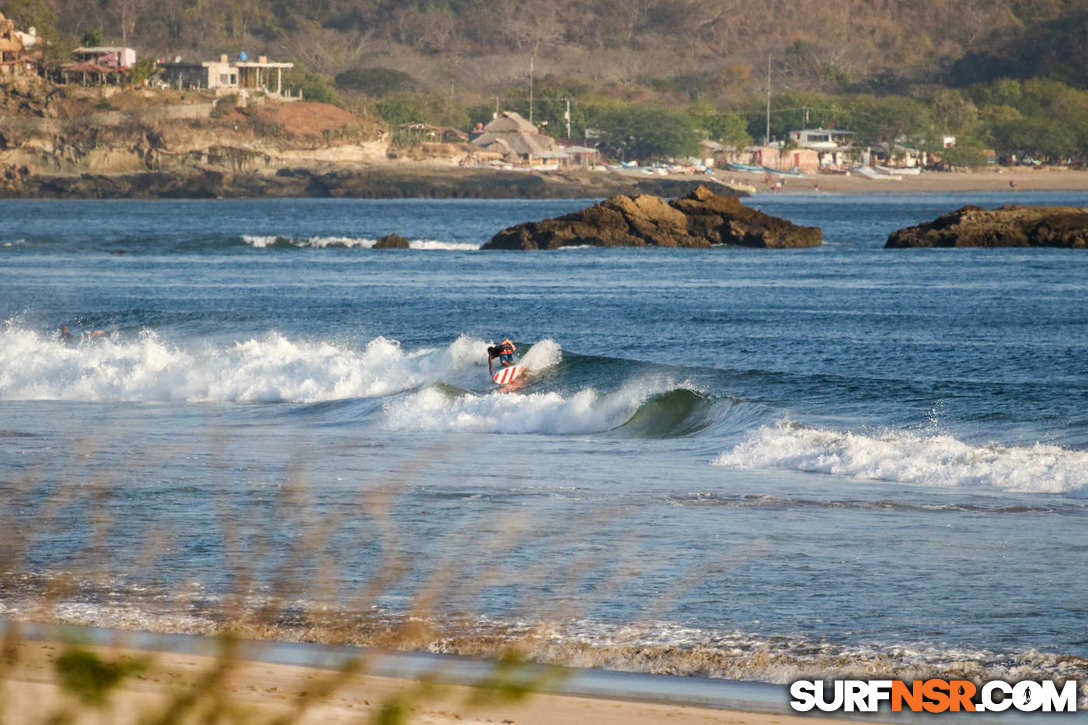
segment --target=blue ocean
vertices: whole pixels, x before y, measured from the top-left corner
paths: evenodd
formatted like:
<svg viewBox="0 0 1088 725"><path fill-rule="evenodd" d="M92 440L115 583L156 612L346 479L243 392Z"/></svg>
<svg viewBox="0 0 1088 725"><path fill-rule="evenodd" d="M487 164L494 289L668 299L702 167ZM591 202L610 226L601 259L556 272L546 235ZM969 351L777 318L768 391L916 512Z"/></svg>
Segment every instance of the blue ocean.
<svg viewBox="0 0 1088 725"><path fill-rule="evenodd" d="M0 519L1 617L164 632L211 633L231 617L272 639L382 644L414 625L399 647L485 655L515 643L535 659L568 665L781 683L806 675L1088 679L1088 252L1050 249L882 249L888 233L970 203L990 207L1006 203L1086 205L1084 194L756 195L745 203L824 232L824 246L805 250L579 248L550 252L479 251L478 246L507 225L578 210L593 200L0 201ZM527 373L520 387L498 389L487 376L487 347L507 336L515 341ZM375 239L394 231L412 241L408 250L372 250Z"/></svg>

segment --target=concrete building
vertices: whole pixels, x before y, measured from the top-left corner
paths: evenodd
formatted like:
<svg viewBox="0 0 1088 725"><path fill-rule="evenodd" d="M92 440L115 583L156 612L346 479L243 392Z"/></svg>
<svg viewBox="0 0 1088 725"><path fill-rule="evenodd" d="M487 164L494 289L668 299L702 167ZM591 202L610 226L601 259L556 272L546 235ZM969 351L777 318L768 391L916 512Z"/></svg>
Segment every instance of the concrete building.
<svg viewBox="0 0 1088 725"><path fill-rule="evenodd" d="M818 128L791 131L789 135L791 140L799 149L815 152L816 159L813 170L824 168L844 168L852 163L851 157L856 153L855 142L856 133L837 129L827 129ZM797 165L807 171L811 162L806 161L803 153Z"/></svg>
<svg viewBox="0 0 1088 725"><path fill-rule="evenodd" d="M269 62L266 56L260 56L257 61L249 61L245 54L240 54L238 60L232 61L224 54L216 61L186 62L177 57L174 61L160 63L161 72L159 77L162 82L179 89L211 89L220 94L240 92L263 92L269 95L284 96L283 71L293 68L295 64L288 62Z"/></svg>
<svg viewBox="0 0 1088 725"><path fill-rule="evenodd" d="M854 132L835 129L827 129L818 128L814 129L806 129L790 132L789 137L799 146L819 150L829 150L853 145L856 134Z"/></svg>
<svg viewBox="0 0 1088 725"><path fill-rule="evenodd" d="M226 55L222 55L218 61L186 62L178 58L169 62L160 62L160 71L159 80L176 89L238 89L238 73L231 65Z"/></svg>
<svg viewBox="0 0 1088 725"><path fill-rule="evenodd" d="M819 154L816 150L804 148L789 148L773 145L758 147L751 149L752 164L769 169L783 171L792 171L804 173L811 173L819 171Z"/></svg>
<svg viewBox="0 0 1088 725"><path fill-rule="evenodd" d="M282 75L284 70L293 68L294 63L286 62L269 62L266 56L259 56L257 61L239 60L233 64L238 72L238 85L240 89L266 92L271 94L282 95L283 91L283 82Z"/></svg>

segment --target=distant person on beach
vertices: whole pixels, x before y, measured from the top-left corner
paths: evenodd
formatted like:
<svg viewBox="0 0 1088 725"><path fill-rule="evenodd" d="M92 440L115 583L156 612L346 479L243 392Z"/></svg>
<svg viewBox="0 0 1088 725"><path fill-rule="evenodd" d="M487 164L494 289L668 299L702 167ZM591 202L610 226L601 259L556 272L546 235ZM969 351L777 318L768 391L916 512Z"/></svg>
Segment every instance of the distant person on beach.
<svg viewBox="0 0 1088 725"><path fill-rule="evenodd" d="M1015 180L1011 179L1010 179L1008 183L1009 187L1011 191L1015 191L1017 187L1016 182Z"/></svg>

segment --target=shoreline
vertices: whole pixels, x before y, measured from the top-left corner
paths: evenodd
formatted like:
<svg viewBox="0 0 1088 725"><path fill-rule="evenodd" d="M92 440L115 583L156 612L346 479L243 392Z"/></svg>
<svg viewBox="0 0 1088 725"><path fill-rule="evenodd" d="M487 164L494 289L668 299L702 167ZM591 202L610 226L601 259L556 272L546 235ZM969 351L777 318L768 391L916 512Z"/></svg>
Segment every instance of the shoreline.
<svg viewBox="0 0 1088 725"><path fill-rule="evenodd" d="M512 697L505 685L478 687L501 679L501 667L488 660L292 643L241 641L235 655L224 658L220 640L192 635L166 635L92 628L23 624L26 636L14 646L14 663L3 669L0 719L25 723L29 714L42 716L61 707L76 712L74 722L136 723L150 712L163 711L185 691L199 691L201 680L228 662L227 672L215 692L232 710L260 718L288 717L301 712L300 723L345 723L374 718L391 703L400 703L410 721L435 724L500 722L521 725L594 722L604 725L649 722L779 725L800 725L807 717L790 711L784 686L574 669L554 680L555 669L530 664L509 676L509 682L541 683L525 697ZM78 704L64 689L56 672L56 660L72 643L106 662L142 661L146 668L121 682L101 710ZM820 716L825 722L919 721L908 714L893 717L883 714L864 717Z"/></svg>
<svg viewBox="0 0 1088 725"><path fill-rule="evenodd" d="M220 171L189 169L114 174L87 173L26 176L17 187L0 188L0 199L254 199L266 198L441 199L595 199L620 194L650 194L670 198L683 196L700 184L709 184L717 193L727 193L731 183L755 188L757 194L834 193L852 195L879 195L919 193L1007 192L1011 197L1024 192L1088 192L1088 170L1001 168L968 172L929 172L897 179L871 179L856 175L810 175L802 177L774 176L769 186L766 173L719 170L714 175L680 174L658 176L636 171L571 171L543 172L463 168L417 164L390 164L384 165L282 169L274 173L232 174ZM781 191L773 188L775 181L782 181Z"/></svg>

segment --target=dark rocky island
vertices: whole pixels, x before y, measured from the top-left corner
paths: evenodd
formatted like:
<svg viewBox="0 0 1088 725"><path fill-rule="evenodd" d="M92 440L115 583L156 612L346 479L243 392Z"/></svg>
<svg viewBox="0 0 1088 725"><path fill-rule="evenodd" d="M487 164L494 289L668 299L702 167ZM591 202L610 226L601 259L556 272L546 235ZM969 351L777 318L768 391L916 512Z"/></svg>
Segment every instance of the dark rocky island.
<svg viewBox="0 0 1088 725"><path fill-rule="evenodd" d="M406 249L410 248L409 240L397 234L393 233L385 236L377 240L373 247L375 249Z"/></svg>
<svg viewBox="0 0 1088 725"><path fill-rule="evenodd" d="M633 196L617 195L586 209L556 218L522 224L503 230L484 245L482 249L555 249L566 246L649 246L705 248L717 245L727 245L763 248L797 248L821 245L821 229L814 227L803 227L743 206L735 197L716 194L704 186L699 186L686 196L669 202L657 196L642 194Z"/></svg>
<svg viewBox="0 0 1088 725"><path fill-rule="evenodd" d="M1008 205L990 211L976 206L967 206L939 217L933 221L899 230L889 236L885 248L934 247L1041 247L1084 248L1088 245L1088 209L1073 207L1039 207Z"/></svg>

